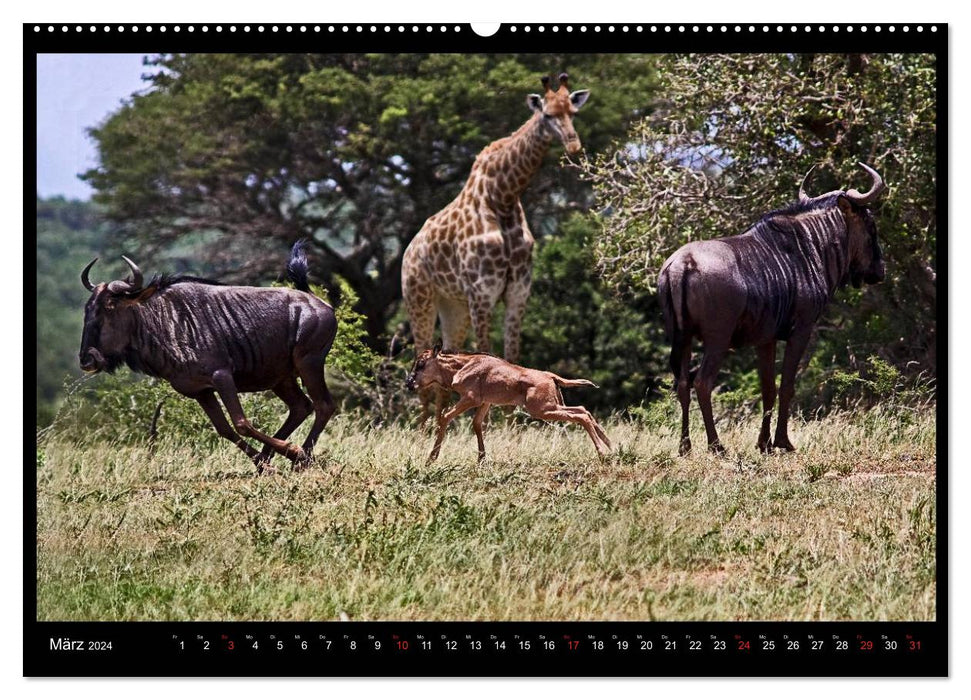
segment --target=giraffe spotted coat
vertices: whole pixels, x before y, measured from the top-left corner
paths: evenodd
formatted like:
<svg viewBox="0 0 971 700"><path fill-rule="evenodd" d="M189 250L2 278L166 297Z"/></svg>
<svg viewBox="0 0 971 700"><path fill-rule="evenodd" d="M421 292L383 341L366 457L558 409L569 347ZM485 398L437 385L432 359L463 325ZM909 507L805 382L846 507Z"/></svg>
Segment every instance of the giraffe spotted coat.
<svg viewBox="0 0 971 700"><path fill-rule="evenodd" d="M545 95L531 94L526 100L534 115L513 134L489 144L477 157L465 186L452 202L428 219L404 252L402 275L403 296L411 322L417 353L432 347L436 315L441 319L443 343L447 349L462 349L471 324L479 351L490 351L489 332L493 310L501 299L505 306L503 357L515 363L519 358L521 324L530 291L533 239L519 198L540 167L550 146L558 138L572 155L582 149L571 118L586 101L590 91L569 92L566 74L561 74L557 91L551 90L549 78L544 78Z"/></svg>

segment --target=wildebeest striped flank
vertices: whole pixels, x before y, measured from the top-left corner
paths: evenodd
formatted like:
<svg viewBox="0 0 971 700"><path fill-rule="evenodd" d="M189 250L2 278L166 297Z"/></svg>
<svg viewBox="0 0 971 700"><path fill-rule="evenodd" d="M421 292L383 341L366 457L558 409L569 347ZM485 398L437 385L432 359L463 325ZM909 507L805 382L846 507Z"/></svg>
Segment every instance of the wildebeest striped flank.
<svg viewBox="0 0 971 700"><path fill-rule="evenodd" d="M873 180L868 192L837 190L812 198L804 194L808 172L799 191L799 203L767 214L741 235L689 243L672 254L660 271L658 290L667 334L672 346L670 361L682 410L681 455L690 451L688 416L692 376L706 428L709 450L723 452L715 429L710 396L723 357L731 347L756 346L763 406L763 420L758 442L759 450L794 449L786 430L796 371L814 326L838 288L850 283L858 287L883 281L885 269L874 220L868 208L886 188L878 172L860 162ZM774 440L769 440L771 413L775 400L775 345L778 340L786 341L779 391L779 414ZM696 373L689 371L692 341L697 337L704 346L704 358Z"/></svg>
<svg viewBox="0 0 971 700"><path fill-rule="evenodd" d="M113 371L124 363L134 371L166 379L176 391L199 402L220 435L233 442L253 460L261 473L274 451L291 459L298 469L309 464L315 443L336 408L324 380L324 363L336 334L337 324L332 307L310 293L304 247L298 242L292 249L286 272L297 289L228 286L209 280L185 276L157 276L145 285L142 272L130 259L123 257L132 272L129 279L94 285L87 279L94 260L82 271L81 281L92 294L86 306L79 362L86 372ZM289 416L272 438L254 427L244 414L237 393L271 390L289 407ZM314 424L301 448L285 440L313 412ZM264 444L260 453L245 440L250 437ZM228 423L217 398L217 393L232 419L232 426ZM301 390L297 378L301 379L309 397Z"/></svg>

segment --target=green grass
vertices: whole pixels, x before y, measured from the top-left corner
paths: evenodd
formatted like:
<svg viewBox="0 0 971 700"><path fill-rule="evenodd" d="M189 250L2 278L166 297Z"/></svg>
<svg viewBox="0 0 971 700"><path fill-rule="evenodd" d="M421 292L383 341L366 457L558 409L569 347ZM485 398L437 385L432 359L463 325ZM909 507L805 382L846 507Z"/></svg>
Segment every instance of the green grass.
<svg viewBox="0 0 971 700"><path fill-rule="evenodd" d="M657 620L934 620L936 595L935 423L932 410L878 409L858 414L835 414L818 421L793 421L791 435L800 452L764 456L755 451L756 419L719 427L730 458L702 454L703 431L694 425L695 455L679 459L674 424L604 423L616 449L610 460L600 464L585 433L576 426L504 423L497 411L485 437L490 459L477 465L475 442L466 419L451 427L438 463L425 465L431 437L407 428L370 429L352 416L335 416L319 446L323 459L311 470L294 474L281 461L278 475L257 478L250 461L226 442L202 454L163 436L156 448L95 442L79 447L53 435L38 448L38 618L45 620L333 620L344 614L352 619Z"/></svg>

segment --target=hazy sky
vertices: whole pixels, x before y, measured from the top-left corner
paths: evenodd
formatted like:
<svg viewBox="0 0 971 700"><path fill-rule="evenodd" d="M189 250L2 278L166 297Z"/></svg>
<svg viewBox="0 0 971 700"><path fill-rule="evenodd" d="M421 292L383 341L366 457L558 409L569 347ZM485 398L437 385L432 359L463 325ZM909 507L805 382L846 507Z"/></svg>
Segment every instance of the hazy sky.
<svg viewBox="0 0 971 700"><path fill-rule="evenodd" d="M123 99L147 86L140 79L141 74L149 71L142 63L142 54L40 54L37 59L37 193L43 197L62 195L68 198L89 199L93 190L76 176L97 164L95 148L85 129L99 124L112 112L118 109Z"/></svg>

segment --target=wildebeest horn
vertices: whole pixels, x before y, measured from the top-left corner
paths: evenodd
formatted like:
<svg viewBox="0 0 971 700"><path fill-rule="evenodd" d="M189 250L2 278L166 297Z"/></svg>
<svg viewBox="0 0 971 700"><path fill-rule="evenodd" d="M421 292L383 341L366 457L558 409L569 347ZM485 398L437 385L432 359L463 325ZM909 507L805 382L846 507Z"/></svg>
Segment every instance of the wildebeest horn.
<svg viewBox="0 0 971 700"><path fill-rule="evenodd" d="M141 289L143 285L143 274L135 263L125 256L122 256L123 261L124 260L131 270L133 279L132 284L132 289Z"/></svg>
<svg viewBox="0 0 971 700"><path fill-rule="evenodd" d="M873 202L886 188L886 186L881 176L873 169L864 163L860 162L858 164L869 173L873 181L873 183L869 191L862 194L855 189L850 189L845 191L845 195L850 201L859 206L867 205Z"/></svg>
<svg viewBox="0 0 971 700"><path fill-rule="evenodd" d="M90 282L89 277L89 272L93 265L97 262L98 258L95 258L84 268L81 274L81 280L84 287L89 291L94 291L94 285Z"/></svg>
<svg viewBox="0 0 971 700"><path fill-rule="evenodd" d="M135 263L125 256L121 257L130 268L132 275L132 281L114 281L108 284L108 291L116 294L131 293L142 289L143 281L143 275L141 271Z"/></svg>
<svg viewBox="0 0 971 700"><path fill-rule="evenodd" d="M812 173L816 166L815 163L809 170L804 177L799 189L798 197L800 202L808 202L811 198L805 193L805 186L811 173Z"/></svg>

